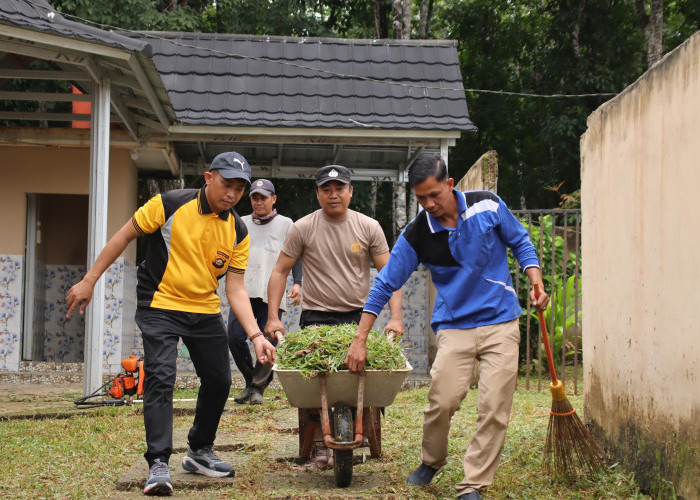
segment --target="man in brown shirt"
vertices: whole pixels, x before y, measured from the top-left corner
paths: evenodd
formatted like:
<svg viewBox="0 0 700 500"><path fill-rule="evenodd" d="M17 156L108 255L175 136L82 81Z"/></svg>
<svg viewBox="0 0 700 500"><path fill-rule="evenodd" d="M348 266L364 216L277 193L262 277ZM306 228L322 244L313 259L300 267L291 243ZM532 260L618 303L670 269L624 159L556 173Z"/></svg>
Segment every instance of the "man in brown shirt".
<svg viewBox="0 0 700 500"><path fill-rule="evenodd" d="M379 270L388 262L390 250L381 227L376 220L348 208L352 197L353 190L350 171L341 165L330 165L319 169L316 173L316 193L321 209L314 212L296 221L288 233L268 284L268 319L265 330L269 336L284 334L284 327L278 316L279 305L285 290L286 278L297 259L301 258L304 271L304 286L300 326L358 323L369 292L370 262ZM395 292L389 302L391 318L384 330L404 334L404 328L401 316L401 299L400 290ZM314 464L321 467L330 465L330 457L325 447L316 445L317 451Z"/></svg>

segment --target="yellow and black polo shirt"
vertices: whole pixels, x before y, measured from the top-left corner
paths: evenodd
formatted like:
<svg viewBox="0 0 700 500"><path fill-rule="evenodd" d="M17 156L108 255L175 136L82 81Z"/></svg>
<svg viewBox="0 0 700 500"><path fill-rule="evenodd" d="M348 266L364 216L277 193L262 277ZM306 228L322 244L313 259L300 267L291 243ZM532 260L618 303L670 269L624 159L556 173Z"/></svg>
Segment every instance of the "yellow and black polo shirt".
<svg viewBox="0 0 700 500"><path fill-rule="evenodd" d="M249 250L249 240L247 228L234 209L214 215L208 203L203 189L183 189L170 191L153 197L135 213L131 221L138 232L146 236L148 244L146 259L140 264L137 275L137 297L139 306L196 313L215 314L220 312L220 300L216 293L218 282L228 271L243 274L247 265Z"/></svg>

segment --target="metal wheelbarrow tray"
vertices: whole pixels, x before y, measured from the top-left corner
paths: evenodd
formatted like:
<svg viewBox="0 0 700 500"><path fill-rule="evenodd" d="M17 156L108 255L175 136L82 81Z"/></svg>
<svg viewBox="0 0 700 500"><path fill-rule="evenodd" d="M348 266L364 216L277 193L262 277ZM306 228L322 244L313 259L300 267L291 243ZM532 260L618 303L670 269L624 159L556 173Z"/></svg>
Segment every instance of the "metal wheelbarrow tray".
<svg viewBox="0 0 700 500"><path fill-rule="evenodd" d="M384 407L392 404L412 366L406 361L406 368L395 370L365 370L365 381L363 401L363 407ZM277 375L291 406L299 408L321 408L320 374L306 379L299 370L280 370L275 363L273 370ZM344 403L352 407L358 407L358 392L361 376L347 371L325 373L326 398L328 406L334 406L338 403Z"/></svg>

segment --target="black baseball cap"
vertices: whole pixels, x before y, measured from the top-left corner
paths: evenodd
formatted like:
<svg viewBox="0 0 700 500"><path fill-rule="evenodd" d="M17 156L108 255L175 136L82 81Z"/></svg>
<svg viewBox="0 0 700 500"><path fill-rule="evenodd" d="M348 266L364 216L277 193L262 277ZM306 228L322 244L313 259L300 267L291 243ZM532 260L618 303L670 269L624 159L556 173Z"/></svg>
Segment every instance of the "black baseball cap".
<svg viewBox="0 0 700 500"><path fill-rule="evenodd" d="M218 170L223 177L227 179L239 178L244 179L247 183L251 183L251 169L246 159L238 153L234 152L226 152L218 155L214 158L208 171Z"/></svg>
<svg viewBox="0 0 700 500"><path fill-rule="evenodd" d="M270 180L264 179L260 179L253 182L249 194L260 193L265 196L275 195L275 188L273 184Z"/></svg>
<svg viewBox="0 0 700 500"><path fill-rule="evenodd" d="M317 187L331 181L335 181L347 184L351 184L351 175L350 170L343 166L339 165L331 165L319 168L315 174Z"/></svg>

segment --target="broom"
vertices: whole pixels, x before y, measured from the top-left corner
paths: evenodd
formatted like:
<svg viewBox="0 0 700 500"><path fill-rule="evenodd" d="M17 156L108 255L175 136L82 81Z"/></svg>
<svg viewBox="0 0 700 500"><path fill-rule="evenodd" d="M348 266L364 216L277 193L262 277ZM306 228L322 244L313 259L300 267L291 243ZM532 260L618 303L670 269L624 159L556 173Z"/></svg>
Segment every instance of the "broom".
<svg viewBox="0 0 700 500"><path fill-rule="evenodd" d="M543 313L538 310L539 322L545 348L549 371L551 378L550 388L553 398L544 453L545 465L548 471L571 477L579 472L592 475L595 470L602 468L605 464L605 457L603 452L586 427L577 415L575 410L566 397L565 389L562 383L557 377L553 361L552 354ZM540 285L534 285L535 296L539 297L541 290Z"/></svg>

